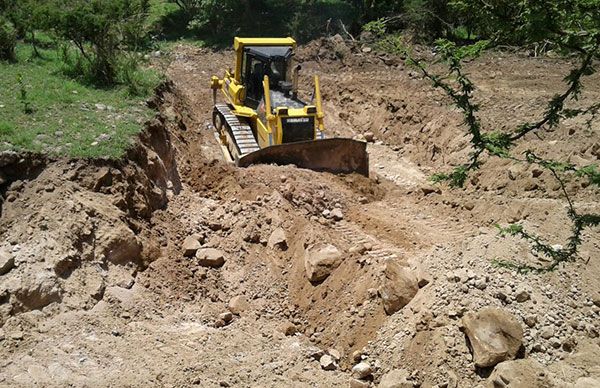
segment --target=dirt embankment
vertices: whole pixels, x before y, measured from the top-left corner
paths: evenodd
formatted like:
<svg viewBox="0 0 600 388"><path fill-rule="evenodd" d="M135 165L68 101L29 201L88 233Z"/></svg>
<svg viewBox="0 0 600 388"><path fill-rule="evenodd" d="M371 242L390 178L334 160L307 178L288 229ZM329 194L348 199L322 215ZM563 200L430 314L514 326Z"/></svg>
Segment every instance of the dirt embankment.
<svg viewBox="0 0 600 388"><path fill-rule="evenodd" d="M386 382L425 387L512 386L561 387L598 381L599 284L595 276L599 243L596 231L585 233L580 261L543 276L521 275L492 264L496 258L543 264L521 240L499 238L493 224L519 221L560 243L567 235L563 201L548 177L527 166L509 167L491 158L462 191L429 185L427 175L461 162L469 152L458 113L444 97L396 59L333 40L317 42L300 49L305 93L310 93L310 75L321 74L327 114L326 125L336 135L370 137L371 177L330 175L284 166L255 166L240 170L224 163L210 126L211 96L207 79L231 66L231 53L179 46L169 70L170 81L151 102L161 113L148 126L124 162L51 161L8 156L4 165L0 252L10 268L0 276L1 350L0 385L138 386L316 386L389 387ZM538 95L549 96L561 88L558 74L571 64L495 54L469 64L489 127L509 127L544 110ZM481 367L493 356L476 354L463 332L485 307L492 307L496 326L509 314L510 334L523 342L505 352L522 360L501 362L495 368ZM561 155L597 162L597 126L586 132L578 121L565 123L541 139L530 138L524 146L550 153L558 147ZM569 187L581 208L598 211L597 191L573 184ZM598 90L591 88L581 101L594 101Z"/></svg>
<svg viewBox="0 0 600 388"><path fill-rule="evenodd" d="M160 243L147 237L153 212L166 206L169 197L182 190L170 140L162 117L150 121L136 144L122 161L49 160L39 156L4 153L2 157L3 193L0 252L3 262L0 296L2 302L0 320L2 324L8 323L9 317L24 312L45 309L57 312L73 309L91 309L102 299L107 289L114 287L131 288L137 274L160 256Z"/></svg>

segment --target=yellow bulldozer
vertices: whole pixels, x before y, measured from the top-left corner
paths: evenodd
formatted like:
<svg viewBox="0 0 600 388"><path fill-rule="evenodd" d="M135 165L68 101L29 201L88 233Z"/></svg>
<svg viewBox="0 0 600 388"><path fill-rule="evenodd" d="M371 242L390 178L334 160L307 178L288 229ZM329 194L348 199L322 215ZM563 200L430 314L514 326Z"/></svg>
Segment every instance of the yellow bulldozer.
<svg viewBox="0 0 600 388"><path fill-rule="evenodd" d="M291 38L236 38L234 40L235 57L235 69L227 70L223 79L213 76L211 82L214 103L213 124L225 158L232 163L244 167L255 164L292 164L301 168L338 173L350 173L354 172L368 176L368 158L365 142L344 138L327 138L324 123L324 116L318 75L314 77L314 85L311 100L305 103L299 96L299 72L302 66L293 64L293 58L297 43ZM217 93L220 89L225 99L225 103L217 103Z"/></svg>

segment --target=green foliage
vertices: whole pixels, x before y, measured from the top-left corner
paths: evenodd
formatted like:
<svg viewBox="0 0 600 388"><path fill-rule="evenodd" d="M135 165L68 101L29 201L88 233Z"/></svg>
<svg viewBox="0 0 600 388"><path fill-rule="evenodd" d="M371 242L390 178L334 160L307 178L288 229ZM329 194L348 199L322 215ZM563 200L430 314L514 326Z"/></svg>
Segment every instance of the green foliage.
<svg viewBox="0 0 600 388"><path fill-rule="evenodd" d="M71 71L79 71L81 79L100 85L114 85L118 78L120 56L126 51L133 51L139 48L147 38L145 21L149 10L149 0L78 0L74 1L56 0L57 4L52 19L55 30L62 38L73 42L78 51L78 59L66 62L77 65L71 67Z"/></svg>
<svg viewBox="0 0 600 388"><path fill-rule="evenodd" d="M0 60L14 60L15 56L16 36L16 31L12 23L7 20L0 13Z"/></svg>
<svg viewBox="0 0 600 388"><path fill-rule="evenodd" d="M52 28L52 24L50 16L53 12L53 0L22 0L12 3L5 12L16 28L19 36L27 40L32 44L33 49L33 56L39 57L40 54L37 48L36 32L40 30L48 30Z"/></svg>
<svg viewBox="0 0 600 388"><path fill-rule="evenodd" d="M393 0L346 0L355 10L357 14L357 22L363 25L371 21L391 16L394 16L402 12L403 5L403 1Z"/></svg>
<svg viewBox="0 0 600 388"><path fill-rule="evenodd" d="M22 109L25 114L31 114L33 113L33 109L30 102L28 98L27 90L24 82L22 74L18 73L20 74L17 74L17 82L19 86L19 100L22 106Z"/></svg>
<svg viewBox="0 0 600 388"><path fill-rule="evenodd" d="M447 0L405 0L403 4L404 18L406 27L414 33L419 38L428 42L435 40L436 38L447 37L453 26L449 21L451 18L450 11Z"/></svg>
<svg viewBox="0 0 600 388"><path fill-rule="evenodd" d="M362 27L363 31L369 32L373 34L377 37L379 38L383 37L386 33L387 31L385 19L379 19L369 22Z"/></svg>
<svg viewBox="0 0 600 388"><path fill-rule="evenodd" d="M301 42L338 30L340 22L348 24L356 19L356 13L349 3L343 0L287 0L283 1L269 0L200 0L193 2L193 6L181 6L181 10L188 9L189 27L197 36L230 46L233 36L282 36L291 35Z"/></svg>
<svg viewBox="0 0 600 388"><path fill-rule="evenodd" d="M402 35L388 34L381 39L377 42L376 47L380 50L391 53L396 55L403 56L407 54L409 50L408 45L404 41Z"/></svg>
<svg viewBox="0 0 600 388"><path fill-rule="evenodd" d="M577 176L582 177L587 177L589 180L590 184L597 185L595 186L600 186L600 172L597 165L589 165L581 168L576 172Z"/></svg>
<svg viewBox="0 0 600 388"><path fill-rule="evenodd" d="M500 43L516 44L520 45L543 41L550 41L563 47L582 47L594 40L592 35L597 34L600 24L600 0L560 0L556 1L540 0L529 1L525 0L512 1L506 0L451 0L450 6L459 22L486 39L490 39Z"/></svg>
<svg viewBox="0 0 600 388"><path fill-rule="evenodd" d="M138 96L142 97L150 95L156 86L161 82L162 78L154 70L144 70L139 67L139 57L135 54L129 54L123 56L119 65L119 83L126 85L128 93L132 96Z"/></svg>
<svg viewBox="0 0 600 388"><path fill-rule="evenodd" d="M469 165L462 165L457 167L450 173L438 173L431 176L431 181L435 183L448 182L451 187L458 188L463 187L468 177Z"/></svg>
<svg viewBox="0 0 600 388"><path fill-rule="evenodd" d="M579 14L582 20L577 29L564 30L573 26L574 20L572 14L567 14L564 2L560 1L550 6L542 13L539 2L519 2L520 12L511 28L516 31L526 31L527 39L553 39L556 45L569 48L578 53L579 64L565 77L566 91L552 97L544 114L538 121L523 123L510 132L486 131L477 114L479 107L472 98L475 87L462 70L463 61L479 56L484 49L497 42L515 35L508 35L510 28L497 26L494 41L482 40L473 44L461 46L452 41L441 39L436 42L439 60L447 64L448 73L442 76L430 73L424 61L409 57L409 63L417 67L434 86L443 90L463 113L465 125L471 137L472 150L469 163L459 166L450 173L438 173L431 178L436 182L447 181L452 187L463 187L470 171L480 168L480 158L486 154L520 163L535 164L549 171L559 183L568 205L567 214L571 222L571 235L565 248L556 249L537 236L528 232L520 225L511 225L505 228L499 227L501 235L517 236L531 243L532 249L549 258L552 263L546 267L533 267L498 261L499 265L527 272L542 272L556 269L560 264L576 260L583 230L600 225L600 215L578 213L565 187L564 176L570 174L580 178L587 178L591 184L600 186L600 173L595 166L576 166L570 163L542 158L529 150L524 153L524 158L510 154L516 143L530 133L551 129L557 126L563 118L571 118L581 115L591 115L594 119L600 108L600 103L581 109L566 109L565 104L571 100L577 100L583 87L583 79L594 73L594 59L600 57L600 31L598 27L599 20L589 20L586 15ZM584 3L600 5L598 0L581 0L576 2L575 13L581 12ZM595 16L600 10L585 8ZM461 3L465 8L473 4ZM492 2L489 8L498 4ZM534 15L532 9L540 12ZM561 29L562 33L558 34L557 29Z"/></svg>
<svg viewBox="0 0 600 388"><path fill-rule="evenodd" d="M64 77L61 73L62 61L58 52L53 49L40 49L43 58L30 59L33 51L31 45L19 43L16 49L17 61L13 63L0 62L0 100L3 106L0 110L0 151L7 149L23 150L75 157L101 157L120 158L131 143L131 138L142 129L142 123L152 117L153 112L141 104L145 99L131 95L126 86L119 86L108 89L98 89ZM17 80L18 74L22 75L23 85L26 89L26 99L34 111L28 114L24 112L20 96L21 86ZM109 135L110 139L97 142L98 137L103 134ZM107 108L97 108L98 103Z"/></svg>

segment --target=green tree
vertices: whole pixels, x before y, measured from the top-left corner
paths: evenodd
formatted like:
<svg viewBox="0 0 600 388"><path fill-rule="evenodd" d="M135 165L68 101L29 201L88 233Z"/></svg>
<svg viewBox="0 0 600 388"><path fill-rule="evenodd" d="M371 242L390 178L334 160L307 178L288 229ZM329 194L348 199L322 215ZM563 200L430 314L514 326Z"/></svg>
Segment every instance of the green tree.
<svg viewBox="0 0 600 388"><path fill-rule="evenodd" d="M26 39L29 39L33 47L34 55L39 57L40 55L36 43L36 31L43 30L48 30L51 26L49 16L52 11L52 4L50 0L21 0L12 4L5 12L14 25L19 36Z"/></svg>
<svg viewBox="0 0 600 388"><path fill-rule="evenodd" d="M5 18L0 13L0 60L14 60L15 58L16 35L16 31L12 23Z"/></svg>
<svg viewBox="0 0 600 388"><path fill-rule="evenodd" d="M55 0L51 20L56 31L62 38L73 43L78 51L76 71L94 83L110 85L117 81L118 69L121 57L124 52L136 49L147 37L145 22L148 14L149 6L149 0Z"/></svg>

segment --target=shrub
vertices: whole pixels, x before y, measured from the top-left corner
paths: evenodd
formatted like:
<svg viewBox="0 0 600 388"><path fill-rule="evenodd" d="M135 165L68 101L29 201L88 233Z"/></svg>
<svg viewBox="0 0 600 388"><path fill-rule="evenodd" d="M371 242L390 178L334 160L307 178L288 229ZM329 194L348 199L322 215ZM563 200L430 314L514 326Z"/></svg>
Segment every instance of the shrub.
<svg viewBox="0 0 600 388"><path fill-rule="evenodd" d="M16 31L12 23L7 20L2 16L0 14L0 60L15 60L16 35Z"/></svg>
<svg viewBox="0 0 600 388"><path fill-rule="evenodd" d="M141 70L139 64L139 58L134 54L130 54L122 57L119 63L119 82L127 86L128 93L133 96L144 96L149 95L161 80L157 73L151 70Z"/></svg>
<svg viewBox="0 0 600 388"><path fill-rule="evenodd" d="M74 1L58 0L53 17L55 29L60 36L66 40L73 42L78 51L76 58L72 58L72 53L67 50L63 56L69 73L81 72L79 76L96 84L103 85L112 85L118 82L118 69L120 58L125 52L138 48L145 38L146 34L145 21L147 17L149 4L147 0L78 0Z"/></svg>

